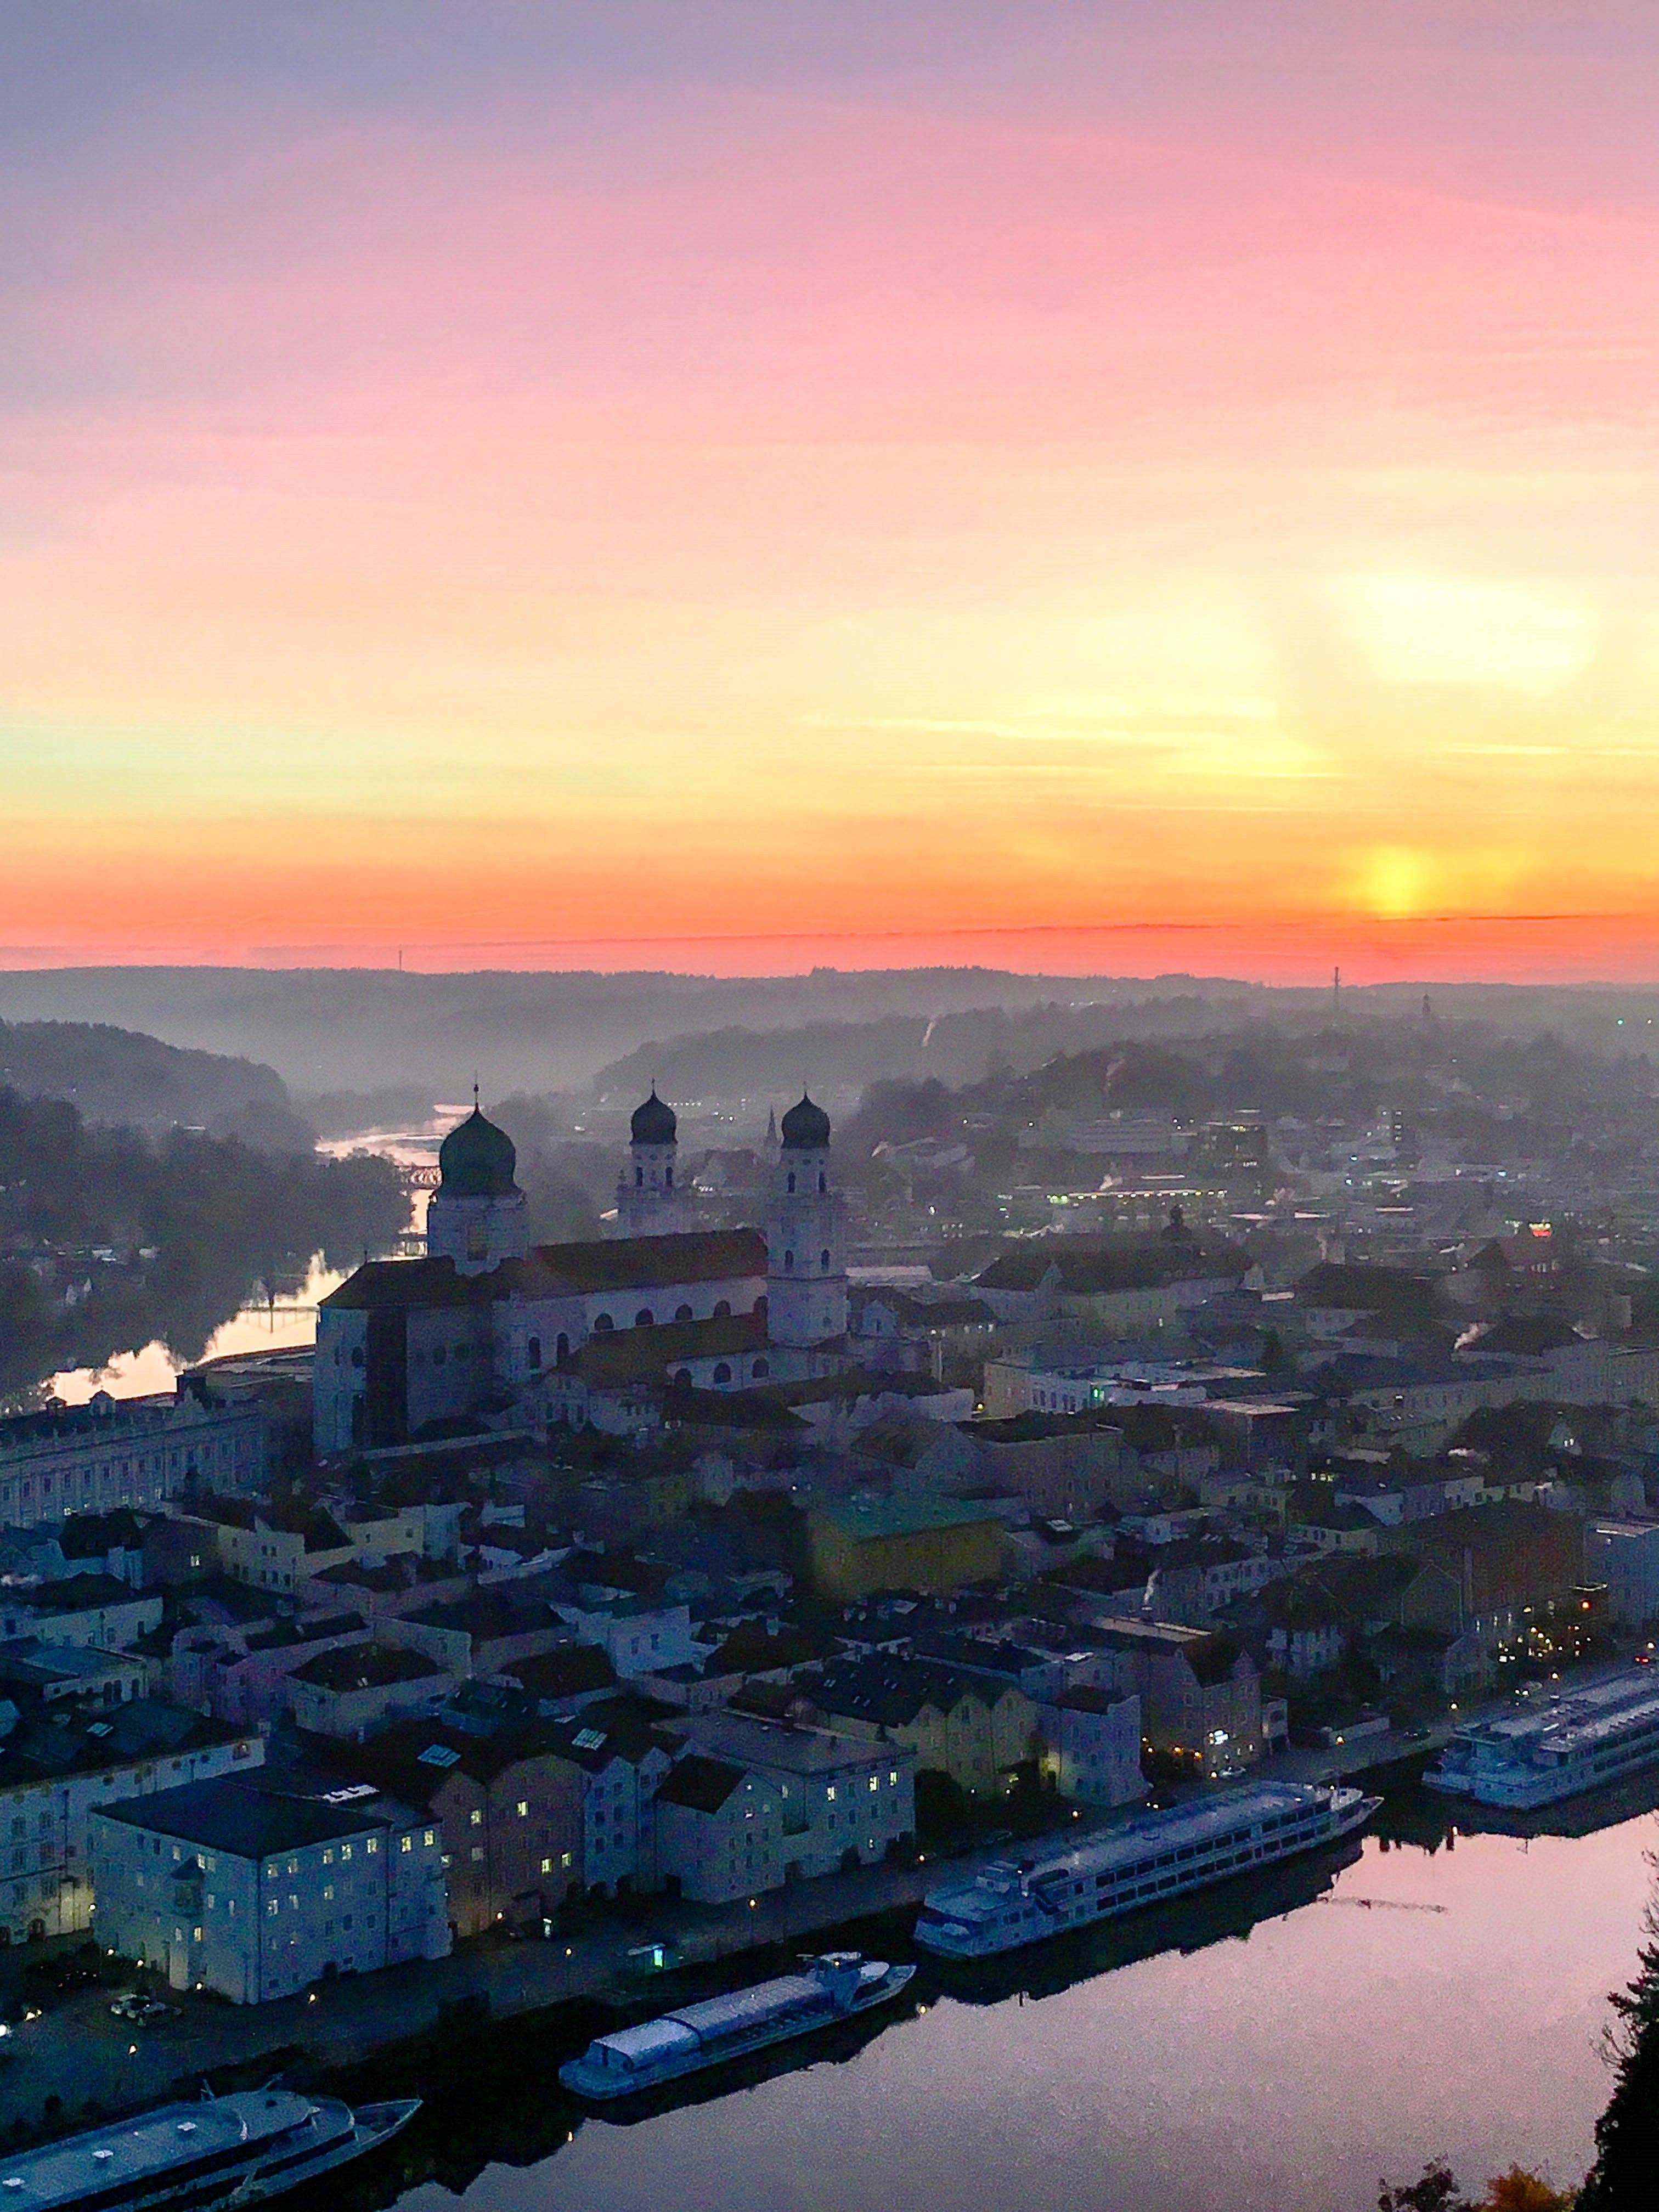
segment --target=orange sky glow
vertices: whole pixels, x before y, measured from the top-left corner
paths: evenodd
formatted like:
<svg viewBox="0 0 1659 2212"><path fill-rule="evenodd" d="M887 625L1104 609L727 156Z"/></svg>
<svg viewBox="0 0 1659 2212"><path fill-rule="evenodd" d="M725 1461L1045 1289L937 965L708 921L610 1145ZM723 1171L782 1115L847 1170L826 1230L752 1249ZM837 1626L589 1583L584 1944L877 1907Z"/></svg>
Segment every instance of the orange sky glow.
<svg viewBox="0 0 1659 2212"><path fill-rule="evenodd" d="M991 4L609 6L361 0L349 13L224 4L139 11L94 66L66 40L63 10L21 0L0 33L0 710L9 866L0 872L0 964L123 959L761 969L968 960L1063 972L1636 976L1659 975L1659 154L1650 127L1659 59L1648 10L1615 0L1385 0L1366 10L1283 0L1064 0L1034 20Z"/></svg>

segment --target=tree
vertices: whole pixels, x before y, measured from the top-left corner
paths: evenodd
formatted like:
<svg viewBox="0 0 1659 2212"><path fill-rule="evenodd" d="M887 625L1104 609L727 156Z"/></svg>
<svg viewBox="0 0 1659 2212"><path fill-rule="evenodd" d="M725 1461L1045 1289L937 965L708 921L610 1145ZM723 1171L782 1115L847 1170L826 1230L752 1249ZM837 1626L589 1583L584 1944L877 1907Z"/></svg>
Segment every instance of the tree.
<svg viewBox="0 0 1659 2212"><path fill-rule="evenodd" d="M1651 1896L1643 1915L1644 1942L1638 1954L1638 1972L1623 1990L1609 1994L1616 2019L1605 2037L1605 2053L1616 2075L1614 2091L1596 2126L1597 2157L1577 2201L1580 2212L1626 2212L1652 2204L1654 2175L1659 2172L1659 1904Z"/></svg>
<svg viewBox="0 0 1659 2212"><path fill-rule="evenodd" d="M1377 2212L1476 2212L1476 2209L1463 2197L1455 2174L1443 2160L1435 2160L1425 2166L1423 2174L1416 2183L1392 2187L1384 2180L1380 2186Z"/></svg>
<svg viewBox="0 0 1659 2212"><path fill-rule="evenodd" d="M1572 2212L1577 2200L1573 2193L1558 2191L1537 2177L1515 2166L1507 2174L1491 2179L1483 2212Z"/></svg>

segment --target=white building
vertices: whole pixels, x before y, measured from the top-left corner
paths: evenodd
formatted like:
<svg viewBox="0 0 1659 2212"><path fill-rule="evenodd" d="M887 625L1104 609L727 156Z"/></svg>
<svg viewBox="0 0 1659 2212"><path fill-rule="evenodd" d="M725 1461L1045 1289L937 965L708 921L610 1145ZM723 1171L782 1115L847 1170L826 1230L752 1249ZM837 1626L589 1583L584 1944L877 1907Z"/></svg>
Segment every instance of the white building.
<svg viewBox="0 0 1659 2212"><path fill-rule="evenodd" d="M1110 1807L1139 1802L1147 1792L1140 1762L1142 1744L1139 1698L1082 1686L1066 1691L1038 1709L1042 1746L1040 1765L1045 1779L1062 1796L1079 1803Z"/></svg>
<svg viewBox="0 0 1659 2212"><path fill-rule="evenodd" d="M605 1651L619 1679L650 1675L662 1668L689 1663L705 1655L708 1648L696 1644L691 1634L689 1608L685 1604L653 1604L628 1593L581 1602L557 1602L552 1609L580 1641L599 1646Z"/></svg>
<svg viewBox="0 0 1659 2212"><path fill-rule="evenodd" d="M58 1407L0 1420L0 1526L24 1528L61 1522L67 1514L157 1506L192 1484L228 1493L247 1490L263 1481L267 1466L268 1417L255 1402L222 1403L181 1383L176 1395L117 1401L101 1391L80 1408Z"/></svg>
<svg viewBox="0 0 1659 2212"><path fill-rule="evenodd" d="M100 1939L108 1948L166 1974L173 1988L208 1987L241 2004L295 1995L326 1976L447 1955L451 1940L440 1829L367 1784L337 1786L270 1771L261 1776L197 1784L94 1814L92 1844Z"/></svg>
<svg viewBox="0 0 1659 2212"><path fill-rule="evenodd" d="M890 1847L915 1835L915 1752L907 1746L874 1741L818 1729L783 1726L724 1710L663 1723L663 1733L678 1737L688 1749L729 1764L775 1786L779 1798L779 1881L810 1877L880 1863Z"/></svg>
<svg viewBox="0 0 1659 2212"><path fill-rule="evenodd" d="M0 1747L0 1939L11 1943L86 1932L91 1924L94 1899L90 1844L92 1815L100 1808L258 1767L264 1750L258 1733L237 1730L171 1705L137 1700L91 1712L19 1723Z"/></svg>
<svg viewBox="0 0 1659 2212"><path fill-rule="evenodd" d="M161 1625L164 1603L160 1591L136 1592L129 1584L101 1573L88 1573L47 1583L0 1592L0 1640L35 1637L50 1644L111 1650L127 1648Z"/></svg>
<svg viewBox="0 0 1659 2212"><path fill-rule="evenodd" d="M768 1777L727 1760L693 1753L681 1759L660 1786L656 1799L656 1844L659 1869L664 1884L690 1901L708 1904L731 1903L780 1887L785 1879L783 1802L780 1787Z"/></svg>
<svg viewBox="0 0 1659 2212"><path fill-rule="evenodd" d="M441 1157L443 1182L431 1205L427 1259L368 1262L321 1304L313 1376L313 1442L322 1457L400 1443L457 1415L532 1425L567 1417L626 1426L629 1407L672 1384L725 1390L836 1373L845 1362L848 1317L842 1200L830 1187L829 1118L805 1096L785 1116L765 1230L679 1230L671 1109L654 1097L639 1110L625 1223L641 1233L526 1249L512 1140L476 1111L446 1139Z"/></svg>
<svg viewBox="0 0 1659 2212"><path fill-rule="evenodd" d="M580 1881L587 1891L610 1896L623 1888L652 1889L659 1882L651 1807L680 1749L677 1741L630 1714L598 1701L568 1723L549 1732L549 1747L580 1770L583 1777L583 1848Z"/></svg>

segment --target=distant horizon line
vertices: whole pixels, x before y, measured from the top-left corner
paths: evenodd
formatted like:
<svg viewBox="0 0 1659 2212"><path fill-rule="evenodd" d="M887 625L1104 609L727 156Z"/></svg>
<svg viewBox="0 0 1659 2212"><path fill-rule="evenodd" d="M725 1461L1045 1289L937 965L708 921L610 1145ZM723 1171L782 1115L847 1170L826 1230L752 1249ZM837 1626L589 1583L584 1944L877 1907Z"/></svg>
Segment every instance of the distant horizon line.
<svg viewBox="0 0 1659 2212"><path fill-rule="evenodd" d="M250 948L239 954L166 957L142 952L76 958L65 948L0 947L0 976L88 976L125 973L182 975L197 974L435 978L445 976L593 977L738 984L810 981L815 975L872 978L934 972L1035 983L1093 983L1129 987L1221 987L1243 993L1296 993L1330 995L1338 981L1328 969L1306 975L1164 969L1136 974L1095 968L1023 969L991 963L921 958L882 965L817 961L799 967L713 969L662 965L484 965L462 958L417 966L387 959L382 948ZM1572 990L1595 992L1659 990L1659 972L1620 976L1613 974L1498 974L1471 971L1383 975L1350 973L1345 967L1339 979L1342 994L1466 989L1501 991ZM683 944L782 941L778 939L686 939ZM564 944L619 945L617 939L570 940Z"/></svg>

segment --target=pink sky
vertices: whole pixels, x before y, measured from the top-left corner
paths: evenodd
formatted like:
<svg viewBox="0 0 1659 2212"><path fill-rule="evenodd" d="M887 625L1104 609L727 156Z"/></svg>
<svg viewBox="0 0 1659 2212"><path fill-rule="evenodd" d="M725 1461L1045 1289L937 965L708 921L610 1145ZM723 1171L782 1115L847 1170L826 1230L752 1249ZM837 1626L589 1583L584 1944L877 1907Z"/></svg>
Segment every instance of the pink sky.
<svg viewBox="0 0 1659 2212"><path fill-rule="evenodd" d="M757 965L953 955L1042 968L1650 975L1659 810L1659 611L1654 600L1658 33L1637 6L1186 4L991 7L360 5L121 9L94 52L60 9L21 0L0 46L0 729L10 771L0 958L386 957Z"/></svg>

